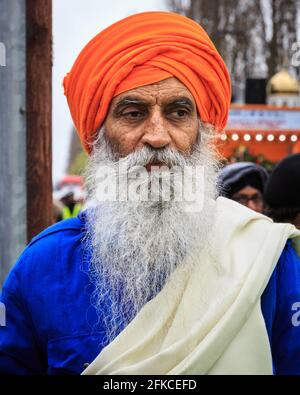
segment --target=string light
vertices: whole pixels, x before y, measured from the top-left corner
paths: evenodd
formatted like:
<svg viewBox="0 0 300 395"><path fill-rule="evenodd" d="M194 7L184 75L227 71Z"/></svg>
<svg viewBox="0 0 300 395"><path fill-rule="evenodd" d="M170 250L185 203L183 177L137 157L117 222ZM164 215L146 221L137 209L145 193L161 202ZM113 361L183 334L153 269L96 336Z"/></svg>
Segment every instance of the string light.
<svg viewBox="0 0 300 395"><path fill-rule="evenodd" d="M258 141L262 141L263 137L261 134L257 134L255 137L256 140Z"/></svg>
<svg viewBox="0 0 300 395"><path fill-rule="evenodd" d="M222 141L226 141L227 139L227 135L225 134L221 134L221 139Z"/></svg>
<svg viewBox="0 0 300 395"><path fill-rule="evenodd" d="M283 134L282 133L279 137L279 139L282 143L283 142L286 140L286 136Z"/></svg>
<svg viewBox="0 0 300 395"><path fill-rule="evenodd" d="M296 142L298 139L299 138L295 135L292 135L290 138L290 139L292 142Z"/></svg>
<svg viewBox="0 0 300 395"><path fill-rule="evenodd" d="M232 140L235 141L237 141L239 138L238 134L233 134L232 136Z"/></svg>
<svg viewBox="0 0 300 395"><path fill-rule="evenodd" d="M249 134L245 134L244 137L245 142L246 141L250 141L251 139L251 135Z"/></svg>
<svg viewBox="0 0 300 395"><path fill-rule="evenodd" d="M274 141L274 135L273 134L269 134L267 137L267 140L271 142Z"/></svg>

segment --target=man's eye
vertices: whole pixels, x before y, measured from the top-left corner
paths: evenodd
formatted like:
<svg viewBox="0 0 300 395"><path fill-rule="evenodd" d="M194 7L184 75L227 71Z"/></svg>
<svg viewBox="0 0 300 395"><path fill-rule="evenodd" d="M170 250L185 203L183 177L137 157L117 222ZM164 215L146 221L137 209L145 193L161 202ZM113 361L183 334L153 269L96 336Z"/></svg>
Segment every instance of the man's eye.
<svg viewBox="0 0 300 395"><path fill-rule="evenodd" d="M130 111L128 112L123 112L125 113L121 114L127 118L132 119L139 119L143 117L144 115L144 113L140 111Z"/></svg>
<svg viewBox="0 0 300 395"><path fill-rule="evenodd" d="M172 116L176 117L177 118L183 118L187 116L188 116L189 112L187 110L183 109L180 109L176 110L172 112Z"/></svg>

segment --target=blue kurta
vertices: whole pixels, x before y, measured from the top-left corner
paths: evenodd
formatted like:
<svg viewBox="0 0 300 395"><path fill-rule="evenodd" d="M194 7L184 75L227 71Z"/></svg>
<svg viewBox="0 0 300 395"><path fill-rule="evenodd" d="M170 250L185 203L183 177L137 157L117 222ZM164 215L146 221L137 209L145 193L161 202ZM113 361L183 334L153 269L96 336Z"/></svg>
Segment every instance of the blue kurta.
<svg viewBox="0 0 300 395"><path fill-rule="evenodd" d="M88 274L89 255L83 248L82 239L84 235L85 216L83 212L78 217L63 221L52 226L33 239L20 257L10 274L3 288L1 300L6 305L6 327L0 327L0 373L23 374L80 374L84 369L84 364L92 362L106 344L104 329L101 324L101 318L97 314L92 302L93 284ZM262 309L271 346L275 374L300 374L300 260L293 249L290 241L288 241L261 299ZM110 314L105 310L109 307L103 306L103 314Z"/></svg>

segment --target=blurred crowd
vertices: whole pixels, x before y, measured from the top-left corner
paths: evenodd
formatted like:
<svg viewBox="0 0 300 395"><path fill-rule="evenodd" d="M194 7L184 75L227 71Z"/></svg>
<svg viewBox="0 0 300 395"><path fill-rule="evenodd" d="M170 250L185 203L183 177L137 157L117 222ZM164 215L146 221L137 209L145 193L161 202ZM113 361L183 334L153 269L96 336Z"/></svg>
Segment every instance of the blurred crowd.
<svg viewBox="0 0 300 395"><path fill-rule="evenodd" d="M280 222L291 223L300 229L300 154L295 154L287 157L277 164L273 171L269 174L262 166L251 162L239 162L227 165L219 172L219 183L221 190L221 195L238 202L257 212L262 213L268 216L275 222Z"/></svg>

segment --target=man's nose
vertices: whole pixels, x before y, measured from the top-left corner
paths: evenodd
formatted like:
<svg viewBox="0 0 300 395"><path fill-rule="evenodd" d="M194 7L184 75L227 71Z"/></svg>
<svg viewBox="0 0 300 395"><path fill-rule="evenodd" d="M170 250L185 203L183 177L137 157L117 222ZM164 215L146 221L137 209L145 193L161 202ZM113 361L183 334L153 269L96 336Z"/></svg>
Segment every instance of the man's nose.
<svg viewBox="0 0 300 395"><path fill-rule="evenodd" d="M158 148L163 148L168 146L171 142L171 138L169 133L168 128L162 114L157 110L150 115L145 126L145 131L141 141L145 144L157 149Z"/></svg>

